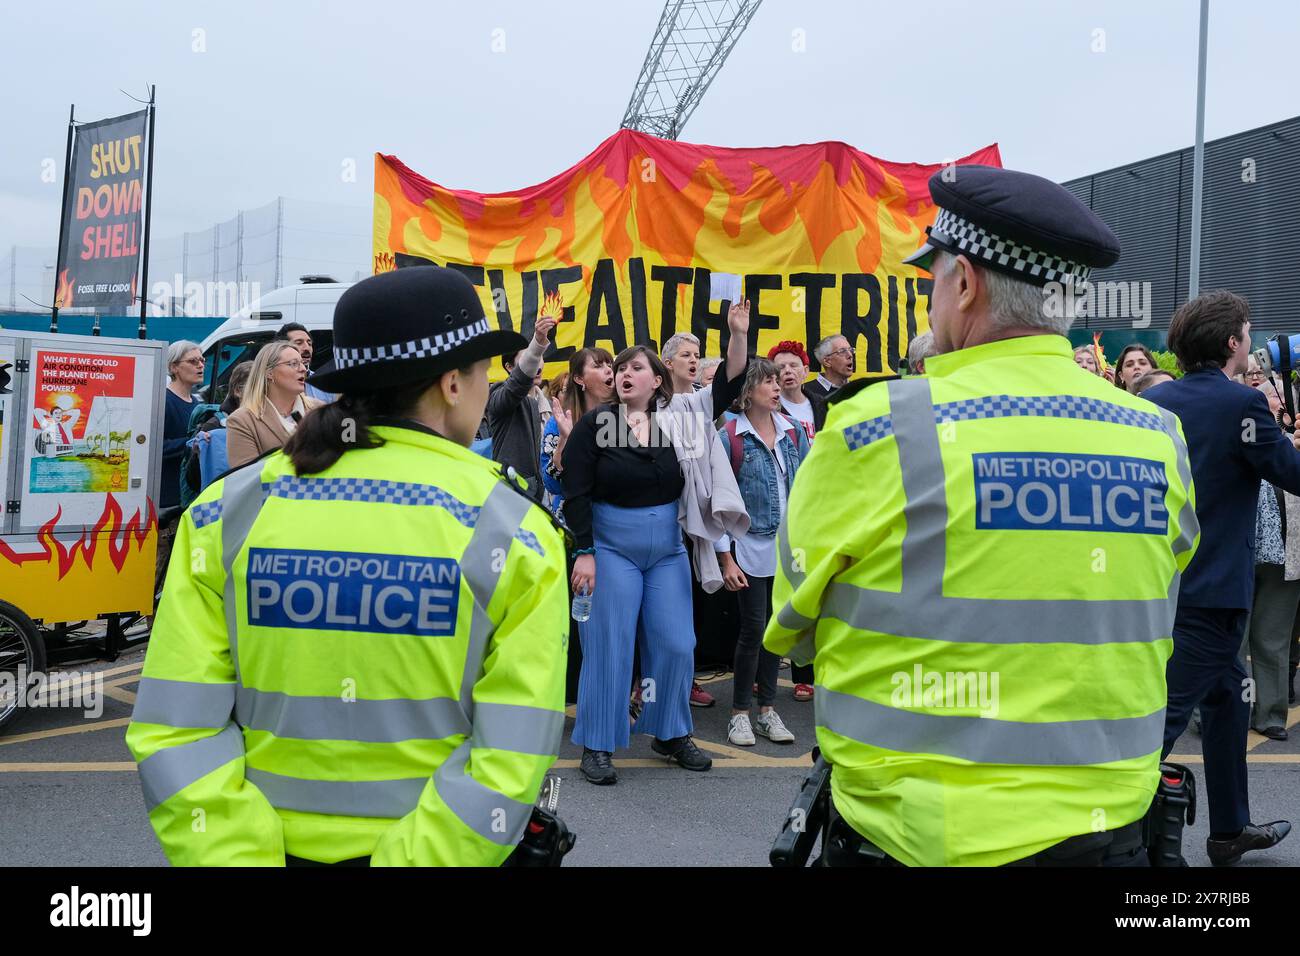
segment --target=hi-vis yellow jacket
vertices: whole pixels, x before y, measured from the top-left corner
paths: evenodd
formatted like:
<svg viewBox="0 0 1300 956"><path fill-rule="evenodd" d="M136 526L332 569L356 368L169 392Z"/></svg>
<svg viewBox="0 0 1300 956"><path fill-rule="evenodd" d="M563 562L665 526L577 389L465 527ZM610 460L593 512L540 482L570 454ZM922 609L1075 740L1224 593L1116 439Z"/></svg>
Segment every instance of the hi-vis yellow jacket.
<svg viewBox="0 0 1300 956"><path fill-rule="evenodd" d="M568 616L564 541L544 511L505 483L492 463L428 431L386 426L373 429L385 442L380 448L351 450L321 474L298 477L282 452L252 463L206 489L181 520L127 738L138 767L151 822L171 863L194 865L283 865L286 854L327 863L370 855L375 865L499 865L520 838L562 735Z"/></svg>
<svg viewBox="0 0 1300 956"><path fill-rule="evenodd" d="M876 384L834 406L797 478L778 540L779 564L765 646L815 666L817 742L831 765L834 805L852 827L907 865L998 865L1030 855L1072 836L1121 827L1144 816L1156 788L1166 700L1165 676L1180 575L1192 558L1199 534L1185 443L1177 417L1075 366L1065 338L1045 334L988 344L927 359L927 377Z"/></svg>

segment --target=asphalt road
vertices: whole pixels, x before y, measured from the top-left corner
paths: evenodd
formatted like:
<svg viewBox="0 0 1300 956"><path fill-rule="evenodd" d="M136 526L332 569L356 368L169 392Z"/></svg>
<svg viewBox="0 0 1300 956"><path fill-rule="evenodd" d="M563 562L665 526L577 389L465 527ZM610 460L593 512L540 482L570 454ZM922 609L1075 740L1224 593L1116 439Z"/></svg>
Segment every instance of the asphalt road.
<svg viewBox="0 0 1300 956"><path fill-rule="evenodd" d="M566 866L766 866L769 846L808 766L813 739L813 705L792 702L784 671L777 707L797 739L793 745L775 745L761 738L755 748L730 747L725 732L730 691L729 676L706 685L720 700L714 708L694 710L697 743L715 758L710 773L692 773L668 764L649 749L648 738L637 739L629 752L615 756L621 779L614 787L588 785L576 768L580 751L566 739L556 771L561 778L560 813L579 838ZM70 668L102 671L107 696L102 714L92 719L71 708L31 709L0 738L0 866L149 866L166 864L147 820L136 775L124 738L144 653L137 649L114 663ZM1251 733L1248 760L1253 818L1257 822L1300 817L1300 732L1281 744ZM1300 866L1300 835L1293 835L1275 849L1248 855L1241 866ZM1202 810L1184 840L1184 852L1192 866L1208 866L1204 841L1209 828L1202 787ZM1179 741L1173 758L1192 765L1201 778L1199 738L1189 734ZM1300 708L1292 708L1289 721L1293 731L1300 720Z"/></svg>

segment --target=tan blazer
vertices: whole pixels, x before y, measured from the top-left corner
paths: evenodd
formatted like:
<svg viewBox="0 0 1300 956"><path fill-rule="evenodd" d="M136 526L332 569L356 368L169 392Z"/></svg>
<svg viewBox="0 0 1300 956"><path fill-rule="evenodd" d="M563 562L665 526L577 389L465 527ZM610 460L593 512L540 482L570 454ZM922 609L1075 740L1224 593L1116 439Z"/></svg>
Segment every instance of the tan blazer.
<svg viewBox="0 0 1300 956"><path fill-rule="evenodd" d="M289 437L278 412L270 402L266 400L261 416L254 415L248 407L240 407L226 419L228 464L232 469L252 461L271 450L283 447ZM301 394L295 402L295 408L304 415L324 403Z"/></svg>

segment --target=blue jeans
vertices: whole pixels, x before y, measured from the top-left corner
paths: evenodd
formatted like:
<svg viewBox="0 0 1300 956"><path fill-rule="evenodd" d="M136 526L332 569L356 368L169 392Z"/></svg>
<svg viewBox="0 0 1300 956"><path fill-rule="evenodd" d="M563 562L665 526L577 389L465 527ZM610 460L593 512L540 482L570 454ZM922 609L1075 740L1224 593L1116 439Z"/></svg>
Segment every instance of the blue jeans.
<svg viewBox="0 0 1300 956"><path fill-rule="evenodd" d="M573 742L594 750L611 752L629 745L631 732L651 734L661 740L691 734L693 726L689 705L695 640L691 610L691 571L677 519L677 502L645 508L623 508L595 501L593 515L596 573L591 618L579 625L583 655ZM641 651L643 711L634 728L629 729L628 707L639 616L644 629Z"/></svg>

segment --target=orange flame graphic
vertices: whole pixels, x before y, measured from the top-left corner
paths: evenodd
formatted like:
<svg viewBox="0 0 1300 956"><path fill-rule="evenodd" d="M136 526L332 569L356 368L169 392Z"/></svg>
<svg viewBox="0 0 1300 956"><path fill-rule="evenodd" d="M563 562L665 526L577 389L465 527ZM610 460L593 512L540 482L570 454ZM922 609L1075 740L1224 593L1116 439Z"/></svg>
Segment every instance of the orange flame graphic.
<svg viewBox="0 0 1300 956"><path fill-rule="evenodd" d="M101 537L106 538L110 561L117 572L121 571L130 551L130 542L134 537L137 552L142 550L149 533L157 528L157 516L152 499L148 500L147 516L142 516L140 509L124 525L122 508L110 492L106 497L105 507L91 530L83 529L78 541L66 546L53 535L61 516L61 508L37 531L37 541L44 547L43 551L17 554L4 540L0 538L0 556L16 566L31 562L47 563L53 560L57 561L60 579L64 578L72 568L78 554L82 555L87 568L93 570L95 557Z"/></svg>
<svg viewBox="0 0 1300 956"><path fill-rule="evenodd" d="M55 307L61 309L71 307L73 303L73 288L68 277L69 270L65 268L60 274L54 302Z"/></svg>
<svg viewBox="0 0 1300 956"><path fill-rule="evenodd" d="M376 272L385 271L399 254L465 267L501 328L526 328L550 307L542 298L558 291L569 319L557 329L555 364L567 349L606 341L616 352L632 342L663 340L680 329L708 330L704 354L719 354L726 319L708 307L709 272L742 274L753 311L758 352L783 339L803 340L809 349L831 331L850 336L862 370L871 376L897 367L908 340L925 329L930 278L901 260L919 247L935 215L927 181L946 165L886 161L838 141L767 148L725 148L662 139L622 128L574 166L534 186L492 194L445 187L424 177L391 155L375 155L373 253ZM962 164L1002 165L999 148L991 144L950 164L959 176Z"/></svg>

